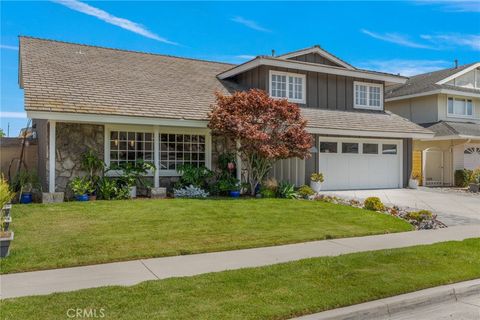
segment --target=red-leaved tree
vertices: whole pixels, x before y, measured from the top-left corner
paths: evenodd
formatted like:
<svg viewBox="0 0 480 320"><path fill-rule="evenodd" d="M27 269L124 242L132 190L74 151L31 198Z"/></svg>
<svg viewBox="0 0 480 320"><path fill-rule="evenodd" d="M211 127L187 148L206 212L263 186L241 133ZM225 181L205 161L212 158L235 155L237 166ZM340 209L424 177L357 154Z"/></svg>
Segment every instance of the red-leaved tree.
<svg viewBox="0 0 480 320"><path fill-rule="evenodd" d="M248 91L236 92L231 96L216 94L216 104L210 114L210 121L208 127L212 130L212 134L226 137L235 143L247 173L252 195L255 195L255 189L269 171L274 163L279 160L293 157L306 158L310 156L309 150L312 145L312 136L306 132L306 121L302 118L299 106L291 103L284 99L272 99L264 90L252 89Z"/></svg>

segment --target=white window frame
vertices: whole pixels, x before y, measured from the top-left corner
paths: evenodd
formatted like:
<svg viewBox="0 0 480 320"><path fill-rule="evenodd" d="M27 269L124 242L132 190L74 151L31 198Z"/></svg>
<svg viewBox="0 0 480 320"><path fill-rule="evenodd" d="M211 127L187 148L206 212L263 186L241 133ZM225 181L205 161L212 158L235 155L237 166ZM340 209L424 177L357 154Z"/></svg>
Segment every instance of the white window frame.
<svg viewBox="0 0 480 320"><path fill-rule="evenodd" d="M269 96L275 99L286 99L290 102L302 104L306 104L306 74L294 73L280 71L270 70L269 73ZM285 98L281 97L273 97L272 92L272 79L273 75L287 76L286 77L286 96ZM289 76L292 77L297 77L302 78L302 99L299 99L289 98L289 85L288 80Z"/></svg>
<svg viewBox="0 0 480 320"><path fill-rule="evenodd" d="M176 127L160 126L147 126L125 125L105 125L104 132L104 162L108 168L110 165L110 135L111 131L129 131L148 132L154 134L153 143L159 145L161 134L192 134L205 135L205 166L209 169L211 169L212 150L212 137L209 129L203 128ZM154 163L159 165L158 166L156 171L159 176L181 176L176 170L160 170L159 166L160 162L160 151L158 147L155 147L153 153ZM108 176L118 176L122 174L121 170L112 170L107 173ZM145 176L154 176L154 172L150 171Z"/></svg>
<svg viewBox="0 0 480 320"><path fill-rule="evenodd" d="M353 86L353 92L354 108L357 109L378 110L383 110L384 106L384 95L383 84L371 83L356 81L354 81ZM378 106L371 106L369 105L370 87L375 87L380 88L380 105ZM361 105L357 104L356 99L356 86L358 85L362 85L367 87L366 94L366 105Z"/></svg>
<svg viewBox="0 0 480 320"><path fill-rule="evenodd" d="M449 95L451 96L447 96L446 103L446 107L447 117L452 118L458 118L471 119L475 118L475 104L473 99L472 98L468 98L457 96L453 96ZM449 110L448 102L450 98L454 100L453 101L455 104L455 99L460 100L464 100L466 104L466 103L469 99L472 103L472 115L466 115L468 114L463 115L459 115L454 113L450 113ZM466 105L465 106L465 112L466 110Z"/></svg>

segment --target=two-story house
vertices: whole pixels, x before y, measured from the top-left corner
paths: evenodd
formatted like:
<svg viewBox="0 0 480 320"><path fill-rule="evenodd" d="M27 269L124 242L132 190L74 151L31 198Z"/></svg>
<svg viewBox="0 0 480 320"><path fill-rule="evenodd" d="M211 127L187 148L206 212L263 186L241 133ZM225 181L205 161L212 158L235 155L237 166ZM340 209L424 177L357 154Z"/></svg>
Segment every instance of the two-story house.
<svg viewBox="0 0 480 320"><path fill-rule="evenodd" d="M50 192L63 191L69 180L80 172L80 156L88 147L99 151L108 165L135 161L139 159L152 162L158 169L152 175L155 186L170 185L178 176L176 169L180 164L189 163L215 169L217 156L229 148L222 137L212 137L207 127L209 111L215 102L214 92L229 94L236 90L255 88L263 89L275 98L286 99L299 104L315 142L310 159L290 159L278 162L271 174L279 180L287 180L299 185L307 183L312 172L322 172L325 176L325 189L401 188L407 184L411 169L413 139L431 138L432 132L397 115L384 111L384 89L386 85L405 84L407 77L358 69L317 46L278 56L259 56L240 65L113 49L25 37L21 36L19 82L25 93L25 108L29 117L33 119L39 142L39 174Z"/></svg>
<svg viewBox="0 0 480 320"><path fill-rule="evenodd" d="M465 168L472 169L480 167L480 62L465 65L414 76L407 80L405 84L388 87L386 91L386 109L404 117L433 131L436 135L432 138L414 140L413 149L413 170L422 177L423 185L432 186L450 185L454 183L454 172Z"/></svg>

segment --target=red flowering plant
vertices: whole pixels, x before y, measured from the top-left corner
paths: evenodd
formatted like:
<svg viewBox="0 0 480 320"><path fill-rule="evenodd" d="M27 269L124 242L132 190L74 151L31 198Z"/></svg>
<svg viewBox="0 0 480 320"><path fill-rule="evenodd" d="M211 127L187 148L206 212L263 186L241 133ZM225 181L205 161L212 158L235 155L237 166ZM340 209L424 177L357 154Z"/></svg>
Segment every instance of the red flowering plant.
<svg viewBox="0 0 480 320"><path fill-rule="evenodd" d="M256 188L277 160L295 157L304 159L310 156L309 150L312 145L312 137L306 130L306 121L302 118L299 106L291 103L284 99L273 99L264 90L252 89L248 91L236 92L231 95L216 94L216 102L209 116L210 120L208 126L212 131L213 135L223 136L235 143L245 168L250 186L251 195L255 195Z"/></svg>

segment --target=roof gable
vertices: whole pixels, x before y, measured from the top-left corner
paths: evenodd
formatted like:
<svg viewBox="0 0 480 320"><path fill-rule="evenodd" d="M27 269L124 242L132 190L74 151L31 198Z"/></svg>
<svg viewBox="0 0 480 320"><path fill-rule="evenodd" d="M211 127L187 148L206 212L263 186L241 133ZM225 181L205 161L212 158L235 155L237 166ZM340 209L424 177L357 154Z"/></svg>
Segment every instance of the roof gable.
<svg viewBox="0 0 480 320"><path fill-rule="evenodd" d="M342 67L353 70L356 68L317 45L316 46L295 51L278 56L277 58L301 61Z"/></svg>
<svg viewBox="0 0 480 320"><path fill-rule="evenodd" d="M450 81L463 75L475 69L480 67L480 62L479 62L471 64L467 65L466 65L461 68L456 72L455 72L458 68L453 69L453 73L437 82L436 84L440 85L445 84Z"/></svg>

